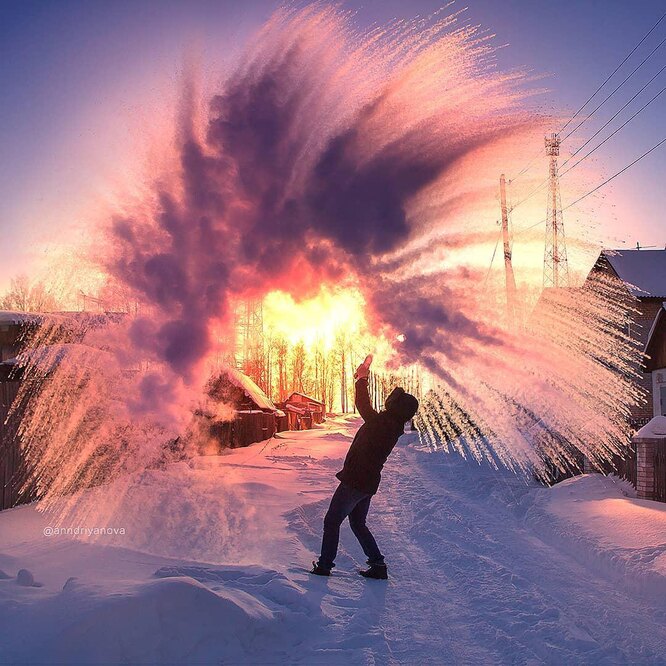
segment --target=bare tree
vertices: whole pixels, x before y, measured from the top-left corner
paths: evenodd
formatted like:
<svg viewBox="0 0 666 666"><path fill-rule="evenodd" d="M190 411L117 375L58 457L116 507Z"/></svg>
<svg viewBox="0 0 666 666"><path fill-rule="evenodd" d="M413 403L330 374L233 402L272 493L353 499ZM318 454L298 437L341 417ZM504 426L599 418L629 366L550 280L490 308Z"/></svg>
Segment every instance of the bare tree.
<svg viewBox="0 0 666 666"><path fill-rule="evenodd" d="M54 311L59 309L56 298L50 293L43 282L37 281L31 282L27 275L23 274L11 279L9 288L0 299L0 307L4 310L11 310L25 312L47 312Z"/></svg>
<svg viewBox="0 0 666 666"><path fill-rule="evenodd" d="M287 396L288 379L287 376L287 363L288 345L286 340L282 337L275 339L276 355L275 353L278 374L277 391L278 401L283 401Z"/></svg>
<svg viewBox="0 0 666 666"><path fill-rule="evenodd" d="M353 411L354 399L354 383L349 381L353 374L354 369L353 364L353 353L352 346L348 333L341 331L337 334L334 348L332 353L335 359L335 366L338 378L337 383L340 389L340 408L343 413L347 413Z"/></svg>
<svg viewBox="0 0 666 666"><path fill-rule="evenodd" d="M306 355L305 346L301 341L293 347L292 356L292 370L291 385L293 391L301 392L305 391L304 383L305 375L305 369Z"/></svg>

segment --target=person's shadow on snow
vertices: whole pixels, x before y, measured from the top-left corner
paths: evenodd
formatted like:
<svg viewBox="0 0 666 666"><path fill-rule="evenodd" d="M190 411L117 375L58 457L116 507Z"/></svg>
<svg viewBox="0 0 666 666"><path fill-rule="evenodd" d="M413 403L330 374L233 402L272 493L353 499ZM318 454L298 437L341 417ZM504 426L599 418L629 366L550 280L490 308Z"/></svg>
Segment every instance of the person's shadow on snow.
<svg viewBox="0 0 666 666"><path fill-rule="evenodd" d="M371 609L372 613L368 617L369 621L374 620L375 627L379 622L379 618L383 612L385 607L387 592L392 580L378 580L361 578L361 581L363 585L362 602L361 608Z"/></svg>
<svg viewBox="0 0 666 666"><path fill-rule="evenodd" d="M370 625L375 614L367 614L368 611L376 610L376 615L380 615L384 609L386 600L387 590L392 584L391 580L379 580L364 578L357 572L364 566L343 553L337 565L329 577L309 574L305 584L306 592L311 607L317 606L324 614L323 603L346 608L363 610Z"/></svg>
<svg viewBox="0 0 666 666"><path fill-rule="evenodd" d="M362 578L357 571L368 566L357 561L351 553L362 555L359 545L345 520L341 530L339 551L335 566L330 577L308 574L304 581L299 575L299 583L305 590L306 603L312 612L325 616L330 616L332 609L323 606L336 606L340 608L347 608L354 617L354 623L358 622L369 627L377 624L384 609L387 590L392 584L389 570L389 580L375 580ZM289 530L295 533L301 543L312 553L318 552L321 542L321 525L329 500L321 500L316 502L305 504L285 514ZM303 571L295 567L291 573Z"/></svg>

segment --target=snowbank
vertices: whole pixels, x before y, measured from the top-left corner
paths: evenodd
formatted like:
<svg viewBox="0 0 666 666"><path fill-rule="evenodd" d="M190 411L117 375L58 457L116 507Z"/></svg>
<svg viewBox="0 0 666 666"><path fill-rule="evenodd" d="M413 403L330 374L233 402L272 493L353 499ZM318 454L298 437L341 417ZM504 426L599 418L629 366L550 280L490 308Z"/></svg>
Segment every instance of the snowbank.
<svg viewBox="0 0 666 666"><path fill-rule="evenodd" d="M114 515L110 533L91 535L84 530L95 524L95 516L90 516L91 526L79 526L76 535L58 534L47 513L39 513L33 505L0 512L0 663L242 663L285 663L308 652L303 633L307 623L325 624L317 595L285 575L297 566L301 578L310 583L305 567L313 556L295 545L286 514L304 498L319 501L332 491L333 471L325 479L311 468L335 470L351 438L348 419L333 420L329 427L295 434L292 440L274 439L246 448L172 464L165 470L148 470L125 489L118 483L89 491L104 508L103 516Z"/></svg>
<svg viewBox="0 0 666 666"><path fill-rule="evenodd" d="M327 579L310 576L306 570L320 544L323 517L358 419L336 418L313 430L281 434L266 442L145 472L124 490L115 485L96 489L98 504L113 508L114 523L103 526L124 530L95 536L49 535L50 517L30 506L0 512L0 663L104 663L369 665L376 664L662 664L666 637L666 597L664 593L665 507L631 498L628 485L597 476L581 477L547 489L499 470L451 455L431 454L419 448L415 432L404 437L386 465L379 494L372 500L369 522L389 562L389 581L367 581L355 573L366 561L348 526L343 525L335 575ZM95 527L94 515L78 527Z"/></svg>
<svg viewBox="0 0 666 666"><path fill-rule="evenodd" d="M626 481L597 474L589 474L569 479L538 495L529 513L529 522L548 542L569 553L579 561L624 587L627 592L653 599L666 599L666 504L652 501L636 499L633 487Z"/></svg>

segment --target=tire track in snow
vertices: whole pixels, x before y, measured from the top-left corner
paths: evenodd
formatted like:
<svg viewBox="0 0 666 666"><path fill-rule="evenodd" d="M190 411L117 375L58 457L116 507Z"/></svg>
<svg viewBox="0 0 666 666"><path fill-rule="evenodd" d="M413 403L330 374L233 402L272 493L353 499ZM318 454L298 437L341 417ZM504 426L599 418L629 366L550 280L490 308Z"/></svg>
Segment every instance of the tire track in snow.
<svg viewBox="0 0 666 666"><path fill-rule="evenodd" d="M398 565L393 567L393 576L399 576L407 552L414 573L409 576L409 604L397 610L391 620L395 626L405 625L405 614L416 605L429 605L455 633L466 635L461 654L452 653L451 663L486 662L470 652L468 640L490 653L489 661L505 663L663 663L664 628L649 616L645 603L628 597L554 548L546 546L526 530L516 508L529 490L516 478L479 468L478 483L469 487L475 476L467 473L456 479L462 469L442 455L432 456L412 449L398 448L390 459L376 505L382 512L380 539L387 546L390 539L394 544L389 560ZM405 648L406 663L416 653Z"/></svg>
<svg viewBox="0 0 666 666"><path fill-rule="evenodd" d="M310 589L319 588L321 610L327 623L304 652L303 663L394 664L493 664L666 664L663 655L666 633L659 619L664 613L653 614L644 601L633 599L556 547L549 546L527 527L523 516L533 503L532 488L508 473L493 471L440 454L433 455L400 445L388 460L379 494L373 499L368 521L389 561L389 582L357 580L353 572L364 563L363 555L346 522L341 531L341 546L333 578L321 582L299 575L299 583ZM328 500L301 506L288 514L289 525L308 552L316 553L320 544L322 523ZM338 464L328 459L325 465L314 460L313 482Z"/></svg>

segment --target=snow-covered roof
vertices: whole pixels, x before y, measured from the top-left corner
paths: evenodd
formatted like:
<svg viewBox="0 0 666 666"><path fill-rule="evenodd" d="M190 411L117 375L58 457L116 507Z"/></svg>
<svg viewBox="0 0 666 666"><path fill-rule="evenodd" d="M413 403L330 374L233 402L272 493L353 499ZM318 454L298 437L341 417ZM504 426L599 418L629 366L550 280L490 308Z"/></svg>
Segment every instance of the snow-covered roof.
<svg viewBox="0 0 666 666"><path fill-rule="evenodd" d="M96 313L72 311L66 311L43 313L30 313L18 311L0 311L0 325L19 325L29 323L42 324L43 322L64 323L69 323L74 322L78 324L84 325L89 328L95 328L99 327L122 320L127 315L124 313L108 312L104 313Z"/></svg>
<svg viewBox="0 0 666 666"><path fill-rule="evenodd" d="M662 438L666 437L666 416L656 416L639 430L635 433L634 437L639 438Z"/></svg>
<svg viewBox="0 0 666 666"><path fill-rule="evenodd" d="M109 352L85 345L76 343L64 343L60 344L42 345L32 349L23 350L15 359L11 359L6 363L26 367L31 367L48 374L65 361L73 366L89 364L91 359L102 357L106 360L111 358Z"/></svg>
<svg viewBox="0 0 666 666"><path fill-rule="evenodd" d="M295 413L300 415L304 415L307 411L305 407L298 407L294 404L285 404L285 409L289 412Z"/></svg>
<svg viewBox="0 0 666 666"><path fill-rule="evenodd" d="M272 401L268 398L262 389L248 376L234 369L229 369L226 373L233 384L244 391L247 396L261 409L276 411L276 408Z"/></svg>
<svg viewBox="0 0 666 666"><path fill-rule="evenodd" d="M287 397L287 402L293 398L293 396L299 396L307 400L307 401L315 403L323 406L323 402L305 394L300 392L292 392L288 398Z"/></svg>
<svg viewBox="0 0 666 666"><path fill-rule="evenodd" d="M27 323L38 323L42 321L42 316L38 314L14 311L0 311L0 325L17 325Z"/></svg>
<svg viewBox="0 0 666 666"><path fill-rule="evenodd" d="M603 251L601 255L609 264L618 277L627 284L632 294L637 297L666 297L666 249L654 250L636 250L625 250Z"/></svg>

